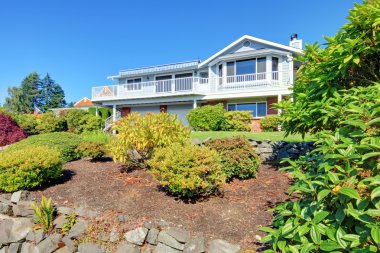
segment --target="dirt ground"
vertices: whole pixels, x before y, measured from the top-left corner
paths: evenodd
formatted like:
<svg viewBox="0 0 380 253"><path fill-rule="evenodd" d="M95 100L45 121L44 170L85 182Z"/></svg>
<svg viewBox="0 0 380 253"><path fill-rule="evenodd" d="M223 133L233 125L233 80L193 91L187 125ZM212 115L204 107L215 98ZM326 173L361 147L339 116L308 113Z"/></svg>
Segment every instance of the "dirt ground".
<svg viewBox="0 0 380 253"><path fill-rule="evenodd" d="M70 162L65 165L65 179L61 182L33 192L33 197L38 198L42 195L52 198L57 205L73 207L83 206L89 209L102 212L110 210L127 214L129 219L143 221L156 221L161 219L177 225L181 225L195 235L202 235L209 239L222 239L235 243L239 243L244 247L255 248L255 235L264 235L256 229L261 226L269 225L272 215L267 209L287 198L286 192L289 185L289 179L285 174L268 165L262 165L256 179L244 180L235 180L224 187L224 197L212 197L206 200L193 203L187 203L168 195L164 192L159 190L157 182L153 180L150 174L143 170L121 173L119 169L120 165L111 161L91 162L83 159L78 161Z"/></svg>

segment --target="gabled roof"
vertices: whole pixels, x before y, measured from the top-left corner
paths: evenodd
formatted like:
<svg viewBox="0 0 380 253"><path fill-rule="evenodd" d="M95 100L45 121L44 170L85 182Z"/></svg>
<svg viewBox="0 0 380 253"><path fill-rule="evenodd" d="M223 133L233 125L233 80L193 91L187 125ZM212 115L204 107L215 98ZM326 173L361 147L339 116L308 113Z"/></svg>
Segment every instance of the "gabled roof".
<svg viewBox="0 0 380 253"><path fill-rule="evenodd" d="M229 50L240 43L245 40L249 40L263 44L275 47L282 49L299 54L302 53L302 50L296 48L273 42L255 37L248 35L244 35L221 50L204 61L199 64L198 67L201 68L206 66L213 60Z"/></svg>
<svg viewBox="0 0 380 253"><path fill-rule="evenodd" d="M86 107L93 106L93 104L91 100L89 98L85 97L81 99L81 100L74 104L74 107Z"/></svg>

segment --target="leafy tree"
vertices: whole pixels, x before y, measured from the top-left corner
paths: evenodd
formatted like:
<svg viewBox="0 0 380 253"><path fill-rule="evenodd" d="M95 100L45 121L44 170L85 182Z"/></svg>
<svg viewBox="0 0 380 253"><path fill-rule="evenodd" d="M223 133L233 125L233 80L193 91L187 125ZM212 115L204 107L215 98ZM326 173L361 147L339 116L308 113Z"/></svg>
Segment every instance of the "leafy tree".
<svg viewBox="0 0 380 253"><path fill-rule="evenodd" d="M71 108L73 108L75 103L73 102L69 102L66 107Z"/></svg>
<svg viewBox="0 0 380 253"><path fill-rule="evenodd" d="M41 108L39 109L46 110L52 108L59 108L64 107L66 106L66 102L64 98L65 96L64 92L60 85L56 83L55 82L50 76L47 72L45 77L41 80Z"/></svg>
<svg viewBox="0 0 380 253"><path fill-rule="evenodd" d="M298 59L304 64L299 70L293 92L294 102L288 101L283 101L279 104L279 108L283 109L282 122L282 126L287 134L299 133L304 134L308 132L315 133L323 129L335 129L341 117L342 113L336 109L334 104L330 104L326 108L326 101L337 96L338 93L344 89L349 89L356 86L368 86L380 81L380 1L367 0L361 4L356 4L354 9L350 10L350 14L347 18L349 22L342 27L334 37L326 37L326 48L322 48L316 43L306 46L305 54Z"/></svg>

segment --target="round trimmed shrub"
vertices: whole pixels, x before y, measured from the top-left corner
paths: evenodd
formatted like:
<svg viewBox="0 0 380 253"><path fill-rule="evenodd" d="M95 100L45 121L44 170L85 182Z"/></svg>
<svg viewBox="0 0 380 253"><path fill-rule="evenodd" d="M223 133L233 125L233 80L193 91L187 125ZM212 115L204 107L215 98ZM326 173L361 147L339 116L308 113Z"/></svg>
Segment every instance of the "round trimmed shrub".
<svg viewBox="0 0 380 253"><path fill-rule="evenodd" d="M190 125L195 131L216 131L221 130L225 123L225 115L226 110L224 109L224 105L220 103L216 105L208 105L196 108L192 110L187 114L187 118Z"/></svg>
<svg viewBox="0 0 380 253"><path fill-rule="evenodd" d="M280 117L277 115L269 115L271 116L267 116L261 119L260 120L260 124L263 130L263 131L267 132L278 131L278 127L280 123Z"/></svg>
<svg viewBox="0 0 380 253"><path fill-rule="evenodd" d="M11 116L1 113L0 114L0 123L1 121L0 128L0 147L8 145L19 141L26 138L27 136L26 132L20 127L18 125L11 117Z"/></svg>
<svg viewBox="0 0 380 253"><path fill-rule="evenodd" d="M233 137L235 138L215 139L205 142L206 146L216 150L220 156L224 174L225 174L228 181L234 178L245 179L255 177L258 170L260 164L260 160L254 149L250 143L246 139L242 137Z"/></svg>
<svg viewBox="0 0 380 253"><path fill-rule="evenodd" d="M173 143L172 145L157 150L152 158L148 162L152 174L167 191L174 195L185 198L199 197L202 196L204 197L218 192L219 188L225 183L225 178L220 163L220 157L216 151L206 147L202 147L188 144L184 146L178 143Z"/></svg>
<svg viewBox="0 0 380 253"><path fill-rule="evenodd" d="M252 116L251 112L247 111L229 111L224 114L226 120L224 125L223 130L230 131L247 131L247 132L251 131L251 126Z"/></svg>
<svg viewBox="0 0 380 253"><path fill-rule="evenodd" d="M95 142L83 142L77 147L76 152L77 152L83 157L88 157L94 160L98 159L104 156L106 152L106 148L104 144L103 143Z"/></svg>
<svg viewBox="0 0 380 253"><path fill-rule="evenodd" d="M29 146L21 149L13 150L7 150L0 152L0 190L7 192L13 192L21 189L25 190L34 188L58 178L62 175L63 169L59 151L47 147L37 146Z"/></svg>

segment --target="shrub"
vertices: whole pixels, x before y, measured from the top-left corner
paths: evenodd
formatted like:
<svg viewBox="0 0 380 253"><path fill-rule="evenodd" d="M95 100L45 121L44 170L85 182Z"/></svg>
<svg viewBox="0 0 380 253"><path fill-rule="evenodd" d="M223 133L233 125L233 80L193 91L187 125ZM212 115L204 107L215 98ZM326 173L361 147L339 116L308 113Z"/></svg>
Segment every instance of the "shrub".
<svg viewBox="0 0 380 253"><path fill-rule="evenodd" d="M189 141L190 135L189 129L182 125L175 115L172 115L167 113L149 114L142 116L136 113L132 113L122 119L113 127L118 133L116 138L111 140L109 146L109 150L113 156L114 160L127 163L140 162L150 158L155 150L159 148L164 147L176 142L183 143Z"/></svg>
<svg viewBox="0 0 380 253"><path fill-rule="evenodd" d="M87 112L81 109L71 109L66 111L65 110L64 117L67 123L68 130L69 132L80 133L80 123L79 123L82 117L87 114Z"/></svg>
<svg viewBox="0 0 380 253"><path fill-rule="evenodd" d="M63 162L66 162L78 159L80 158L80 154L78 154L75 150L82 141L80 136L72 133L62 132L57 132L53 133L49 133L37 135L32 136L13 145L6 149L4 152L10 151L14 151L28 147L46 146L50 148L56 149L60 152L60 156Z"/></svg>
<svg viewBox="0 0 380 253"><path fill-rule="evenodd" d="M55 209L52 203L52 199L50 198L48 199L44 196L43 195L41 201L40 206L39 206L34 203L32 203L32 207L34 211L36 222L37 223L34 227L34 229L42 229L44 233L49 233L52 231L53 227Z"/></svg>
<svg viewBox="0 0 380 253"><path fill-rule="evenodd" d="M93 160L98 159L104 156L106 151L106 148L104 144L103 143L95 142L83 142L76 148L76 152L77 152L83 157L88 157L92 159Z"/></svg>
<svg viewBox="0 0 380 253"><path fill-rule="evenodd" d="M79 123L79 132L86 132L99 131L101 127L102 121L102 120L100 117L91 115L90 114L86 114L82 116L78 123Z"/></svg>
<svg viewBox="0 0 380 253"><path fill-rule="evenodd" d="M225 117L224 115L226 111L222 103L216 105L212 106L213 105L208 105L196 108L192 110L187 114L187 118L190 125L194 130L199 131L214 131L221 130L225 122Z"/></svg>
<svg viewBox="0 0 380 253"><path fill-rule="evenodd" d="M252 116L251 112L247 111L229 111L224 114L225 120L226 118L224 127L223 125L223 130L232 131L251 131L251 125Z"/></svg>
<svg viewBox="0 0 380 253"><path fill-rule="evenodd" d="M260 160L254 149L250 143L246 139L242 137L233 137L235 138L215 139L205 142L206 146L216 150L220 154L224 174L225 174L228 181L235 177L241 179L245 179L250 178L255 176L258 170L260 164Z"/></svg>
<svg viewBox="0 0 380 253"><path fill-rule="evenodd" d="M50 112L47 112L43 114L37 120L38 124L35 128L38 133L47 133L58 132L67 131L67 125L66 121L62 118L57 117L54 113Z"/></svg>
<svg viewBox="0 0 380 253"><path fill-rule="evenodd" d="M158 149L155 153L152 159L148 161L148 164L151 168L151 172L154 176L164 188L174 195L186 198L205 196L216 193L220 187L224 184L225 178L221 169L220 158L216 151L205 147L194 146L189 144L184 146L178 143L174 143L167 147Z"/></svg>
<svg viewBox="0 0 380 253"><path fill-rule="evenodd" d="M103 120L105 120L112 115L112 109L103 107L99 107L101 108L98 108L99 112L99 114Z"/></svg>
<svg viewBox="0 0 380 253"><path fill-rule="evenodd" d="M60 153L55 149L40 146L28 145L30 146L10 150L10 148L0 152L0 190L8 192L13 192L22 189L31 189L39 186L42 184L58 178L62 175L62 162L60 158Z"/></svg>
<svg viewBox="0 0 380 253"><path fill-rule="evenodd" d="M12 116L12 117L17 123L28 135L32 135L37 134L39 133L36 127L38 125L37 118L30 114L20 114L14 113Z"/></svg>
<svg viewBox="0 0 380 253"><path fill-rule="evenodd" d="M263 130L263 131L268 132L278 131L278 127L280 123L280 117L277 115L270 115L265 117L261 119L260 120L260 124Z"/></svg>
<svg viewBox="0 0 380 253"><path fill-rule="evenodd" d="M19 141L27 137L27 135L24 130L20 128L14 120L8 115L6 115L2 113L0 113L0 123L1 121L0 128L0 147L8 145Z"/></svg>

